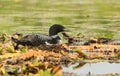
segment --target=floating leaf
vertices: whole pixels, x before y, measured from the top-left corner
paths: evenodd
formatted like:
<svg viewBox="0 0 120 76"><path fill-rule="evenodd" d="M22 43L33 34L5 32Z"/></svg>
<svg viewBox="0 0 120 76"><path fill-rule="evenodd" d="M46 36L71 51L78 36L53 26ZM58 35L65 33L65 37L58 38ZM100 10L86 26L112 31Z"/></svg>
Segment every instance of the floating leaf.
<svg viewBox="0 0 120 76"><path fill-rule="evenodd" d="M1 53L3 48L1 47L0 47L0 51Z"/></svg>
<svg viewBox="0 0 120 76"><path fill-rule="evenodd" d="M51 73L57 73L57 70L58 72L61 68L62 69L61 65L57 65L59 66L55 66L51 69Z"/></svg>
<svg viewBox="0 0 120 76"><path fill-rule="evenodd" d="M76 69L78 69L82 67L87 63L84 62L80 62L79 64L73 67L74 71Z"/></svg>
<svg viewBox="0 0 120 76"><path fill-rule="evenodd" d="M38 76L56 76L54 74L49 71L52 69L46 69L48 70L43 71L45 70L40 70Z"/></svg>
<svg viewBox="0 0 120 76"><path fill-rule="evenodd" d="M6 72L4 68L2 68L4 67L0 68L4 76L6 73Z"/></svg>
<svg viewBox="0 0 120 76"><path fill-rule="evenodd" d="M40 62L36 61L35 62L34 60L33 65L36 66L40 65Z"/></svg>
<svg viewBox="0 0 120 76"><path fill-rule="evenodd" d="M13 46L8 46L10 47L6 48L6 52L7 51L11 53L15 52L15 51Z"/></svg>
<svg viewBox="0 0 120 76"><path fill-rule="evenodd" d="M22 54L23 53L26 53L28 50L25 48L21 49Z"/></svg>

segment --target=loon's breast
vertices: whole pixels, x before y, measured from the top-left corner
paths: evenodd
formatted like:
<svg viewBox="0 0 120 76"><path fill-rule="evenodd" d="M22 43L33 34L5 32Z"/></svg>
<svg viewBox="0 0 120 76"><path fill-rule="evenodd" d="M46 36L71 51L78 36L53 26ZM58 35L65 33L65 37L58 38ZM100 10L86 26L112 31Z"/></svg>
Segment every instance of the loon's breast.
<svg viewBox="0 0 120 76"><path fill-rule="evenodd" d="M58 36L60 35L54 35L49 37L51 37L51 39L47 41L46 42L47 46L49 44L61 44L62 42L60 37Z"/></svg>

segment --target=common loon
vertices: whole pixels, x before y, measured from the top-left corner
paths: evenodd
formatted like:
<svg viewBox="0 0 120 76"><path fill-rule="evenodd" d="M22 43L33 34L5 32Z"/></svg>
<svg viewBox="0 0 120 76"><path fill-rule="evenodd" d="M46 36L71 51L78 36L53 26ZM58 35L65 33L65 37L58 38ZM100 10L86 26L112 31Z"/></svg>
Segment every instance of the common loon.
<svg viewBox="0 0 120 76"><path fill-rule="evenodd" d="M57 44L61 43L61 39L58 34L60 32L62 32L66 30L65 27L59 24L56 24L52 25L49 29L49 35L41 34L30 34L25 36L19 40L12 37L11 36L12 39L16 44L14 48L17 50L19 45L23 45L23 46L27 45L32 46L47 45L52 44Z"/></svg>

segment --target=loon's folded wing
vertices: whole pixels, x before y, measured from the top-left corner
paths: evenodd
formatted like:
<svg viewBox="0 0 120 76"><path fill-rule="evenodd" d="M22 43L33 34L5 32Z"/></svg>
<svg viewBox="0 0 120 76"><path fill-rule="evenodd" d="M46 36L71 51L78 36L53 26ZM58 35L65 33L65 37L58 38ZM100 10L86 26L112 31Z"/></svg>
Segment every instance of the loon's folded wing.
<svg viewBox="0 0 120 76"><path fill-rule="evenodd" d="M38 46L42 44L45 44L46 41L52 40L52 38L47 35L41 34L29 34L31 35L27 35L20 40L19 43L19 44L26 45Z"/></svg>

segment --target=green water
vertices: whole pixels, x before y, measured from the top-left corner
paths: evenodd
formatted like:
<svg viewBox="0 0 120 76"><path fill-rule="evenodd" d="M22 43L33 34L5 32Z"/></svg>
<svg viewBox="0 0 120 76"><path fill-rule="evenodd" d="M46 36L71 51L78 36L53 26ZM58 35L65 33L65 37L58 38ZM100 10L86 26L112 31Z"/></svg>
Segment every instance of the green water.
<svg viewBox="0 0 120 76"><path fill-rule="evenodd" d="M0 32L4 32L10 34L17 32L23 33L25 34L34 32L45 33L47 34L48 28L53 24L61 24L68 28L70 30L69 34L74 36L78 34L78 33L82 33L89 37L94 36L104 36L111 37L115 38L120 39L120 0L0 0Z"/></svg>

